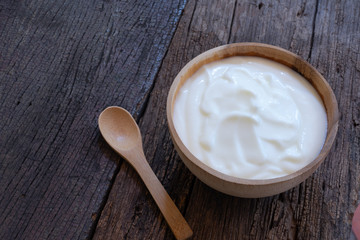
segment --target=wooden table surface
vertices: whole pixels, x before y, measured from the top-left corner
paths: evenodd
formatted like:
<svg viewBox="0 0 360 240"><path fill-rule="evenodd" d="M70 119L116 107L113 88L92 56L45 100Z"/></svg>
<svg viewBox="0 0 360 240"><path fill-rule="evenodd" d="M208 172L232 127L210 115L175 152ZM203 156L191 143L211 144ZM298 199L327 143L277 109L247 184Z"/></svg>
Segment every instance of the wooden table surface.
<svg viewBox="0 0 360 240"><path fill-rule="evenodd" d="M0 6L0 239L174 239L172 234L148 191L132 167L112 151L101 136L97 124L98 115L106 106L115 105L126 107L138 122L143 135L145 154L152 168L193 229L195 239L349 239L351 232L351 220L360 198L360 1L304 0L289 1L185 0L160 1L138 0L134 1L116 0L59 0L55 1L35 0L1 0ZM245 199L228 196L211 189L196 178L185 166L174 149L167 126L166 113L167 94L174 77L187 62L204 51L217 46L234 42L258 42L276 45L296 53L309 62L327 79L337 98L341 115L338 135L329 155L317 171L303 183L288 191L271 197L256 199Z"/></svg>

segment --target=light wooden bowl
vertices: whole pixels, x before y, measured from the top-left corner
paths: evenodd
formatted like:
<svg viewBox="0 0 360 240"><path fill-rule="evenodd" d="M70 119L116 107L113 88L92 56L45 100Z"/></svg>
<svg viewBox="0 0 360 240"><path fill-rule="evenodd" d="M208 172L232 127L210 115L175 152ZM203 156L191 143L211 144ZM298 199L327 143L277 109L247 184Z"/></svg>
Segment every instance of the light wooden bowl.
<svg viewBox="0 0 360 240"><path fill-rule="evenodd" d="M320 165L328 154L333 143L337 132L339 115L337 101L331 88L327 82L317 70L298 56L288 51L281 48L265 44L255 43L236 43L218 47L205 52L196 57L187 64L179 73L176 77L170 89L167 101L167 117L169 128L173 142L177 151L185 165L189 168L191 172L203 182L213 188L219 191L230 195L249 198L254 198L270 196L283 192L298 185L311 175ZM317 158L301 169L291 174L281 177L271 179L259 180L255 180L239 178L227 175L217 171L206 165L198 159L186 148L175 129L173 121L174 102L179 90L186 80L198 70L202 65L231 56L256 56L266 58L277 62L287 66L299 73L307 79L318 92L325 106L327 115L327 136L323 147Z"/></svg>

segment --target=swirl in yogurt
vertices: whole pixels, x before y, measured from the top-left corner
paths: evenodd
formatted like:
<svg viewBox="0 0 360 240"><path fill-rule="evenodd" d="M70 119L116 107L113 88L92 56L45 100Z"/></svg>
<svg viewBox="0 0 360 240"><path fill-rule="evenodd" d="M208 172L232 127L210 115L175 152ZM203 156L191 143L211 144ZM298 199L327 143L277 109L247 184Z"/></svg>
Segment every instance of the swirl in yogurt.
<svg viewBox="0 0 360 240"><path fill-rule="evenodd" d="M279 177L292 173L302 168L317 157L325 141L327 126L327 119L326 112L321 99L316 91L306 79L286 66L273 61L257 57L238 56L227 58L204 65L186 81L179 91L175 100L173 117L175 129L186 147L201 161L210 167L227 175L249 179L267 179Z"/></svg>

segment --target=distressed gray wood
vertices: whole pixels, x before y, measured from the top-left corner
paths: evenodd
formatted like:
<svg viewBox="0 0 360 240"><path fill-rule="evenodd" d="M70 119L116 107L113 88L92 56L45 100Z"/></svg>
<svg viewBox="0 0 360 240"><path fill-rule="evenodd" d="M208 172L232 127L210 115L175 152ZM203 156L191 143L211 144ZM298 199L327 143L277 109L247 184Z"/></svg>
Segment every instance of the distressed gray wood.
<svg viewBox="0 0 360 240"><path fill-rule="evenodd" d="M119 105L128 109L140 123L146 155L151 166L193 229L195 239L346 239L350 238L351 220L360 196L360 13L360 2L356 0L337 1L325 0L270 1L204 0L175 1L62 1L48 2L39 0L27 1L4 1L0 3L0 138L0 239L173 239L172 234L152 198L133 169L110 149L101 137L97 128L97 116L106 105ZM279 46L296 53L315 66L330 83L338 100L341 117L338 135L329 156L316 172L302 184L284 193L271 197L259 199L245 199L228 196L211 189L194 177L185 167L172 145L166 121L166 97L171 84L176 75L186 63L201 52L226 43L246 41L261 42Z"/></svg>
<svg viewBox="0 0 360 240"><path fill-rule="evenodd" d="M121 105L127 108L136 116L141 115L160 65L174 32L185 1L44 1L40 0L26 1L5 1L0 2L0 205L0 239L84 239L92 236L100 212L107 199L107 195L121 162L104 142L97 128L97 117L101 110L109 105Z"/></svg>
<svg viewBox="0 0 360 240"><path fill-rule="evenodd" d="M144 138L145 153L154 170L194 230L194 239L347 239L350 235L351 219L359 200L359 91L359 40L359 3L355 1L345 1L341 4L330 1L294 1L290 3L274 1L203 1L188 2L157 78L144 115L140 122ZM284 193L271 197L259 199L245 199L228 196L211 189L195 178L185 167L174 151L167 128L165 104L168 90L175 76L188 61L205 50L222 44L246 41L262 42L279 46L298 54L319 69L332 86L337 97L342 115L339 132L336 142L329 156L314 175L298 186ZM95 234L96 239L108 238L141 239L169 239L173 238L162 217L140 180L128 165L124 164L120 170Z"/></svg>

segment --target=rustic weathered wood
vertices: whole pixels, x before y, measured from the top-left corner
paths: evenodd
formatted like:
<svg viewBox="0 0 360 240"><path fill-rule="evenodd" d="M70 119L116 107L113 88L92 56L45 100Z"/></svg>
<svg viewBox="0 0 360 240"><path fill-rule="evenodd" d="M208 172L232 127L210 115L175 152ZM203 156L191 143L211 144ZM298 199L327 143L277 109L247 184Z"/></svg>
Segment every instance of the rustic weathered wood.
<svg viewBox="0 0 360 240"><path fill-rule="evenodd" d="M84 239L91 236L119 165L120 158L111 150L100 136L97 126L97 116L107 105L114 104L125 106L136 116L141 116L155 78L174 32L184 5L184 1L51 1L34 0L30 1L5 1L0 1L0 201L0 239Z"/></svg>
<svg viewBox="0 0 360 240"><path fill-rule="evenodd" d="M203 6L199 10L203 11L204 22L202 25L213 22L213 14L216 13L219 27L225 25L223 38L227 38L227 32L230 28L232 11L235 2L219 1L216 5L212 2L203 1L199 2L192 1L187 3L186 9L173 39L172 44L164 61L151 94L146 112L140 122L140 127L143 137L145 154L154 171L172 198L183 213L187 208L195 178L186 168L178 157L172 145L166 119L166 98L171 84L176 75L189 60L201 52L224 43L218 40L215 29L209 29L210 33L203 36L202 41L197 41L202 32L190 31L185 23L191 21L192 12L195 5ZM172 239L171 232L166 229L166 225L150 196L143 196L146 190L138 179L134 179L134 174L127 165L123 164L113 186L95 233L94 239L110 239L115 236L120 239ZM194 239L199 238L200 234L194 231ZM202 24L193 21L192 25L196 27ZM207 220L202 218L199 224ZM140 183L140 189L135 189ZM199 13L193 15L198 17ZM190 222L190 227L194 226Z"/></svg>
<svg viewBox="0 0 360 240"><path fill-rule="evenodd" d="M360 28L359 21L360 16L355 12L359 7L359 1L344 1L335 3L331 1L301 1L293 2L266 1L203 1L188 2L158 76L143 117L140 122L141 130L144 134L144 143L145 153L153 169L177 204L184 213L194 231L194 239L347 239L350 234L352 215L359 201L360 180L359 171L359 86L358 81L360 72L359 37ZM186 169L173 149L167 127L165 105L168 91L173 80L182 67L191 59L205 50L227 43L245 41L262 42L279 46L296 53L314 65L330 83L339 102L340 111L342 115L338 135L329 156L316 172L307 181L284 193L272 197L257 199L245 199L228 196L211 189L199 181ZM168 239L172 237L155 206L149 207L150 196L143 196L144 189L126 164L122 164L97 229L96 239L104 238L137 239ZM129 205L127 201L132 201L129 209L120 208ZM141 190L130 190L138 184ZM121 196L130 193L125 197Z"/></svg>
<svg viewBox="0 0 360 240"><path fill-rule="evenodd" d="M0 142L0 239L83 239L88 238L101 239L173 239L172 234L143 183L129 164L121 161L100 136L96 122L98 114L108 105L119 105L127 109L139 120L144 142L145 154L152 168L193 229L195 239L347 239L350 234L352 217L360 198L360 83L360 2L356 0L334 1L329 0L265 1L189 0L183 12L185 0L171 1L44 1L40 0L16 1L0 1ZM197 55L211 48L228 43L253 41L276 45L296 53L315 66L331 85L338 100L341 116L338 134L331 152L319 169L304 183L282 194L262 199L245 199L227 196L208 187L195 178L182 163L171 142L166 120L166 97L172 81L183 66Z"/></svg>
<svg viewBox="0 0 360 240"><path fill-rule="evenodd" d="M351 228L351 220L356 208L360 203L360 127L359 123L360 117L360 48L359 44L360 34L360 15L358 10L360 6L360 1L319 1L317 8L316 24L314 26L314 32L312 50L310 57L310 61L328 80L334 91L338 101L341 115L339 132L337 139L328 159L314 177L312 181L306 183L306 188L314 186L307 190L308 196L312 198L310 202L302 204L299 209L309 213L298 218L299 226L304 230L297 235L305 239L313 236L323 239L347 239ZM305 219L316 220L310 223Z"/></svg>

